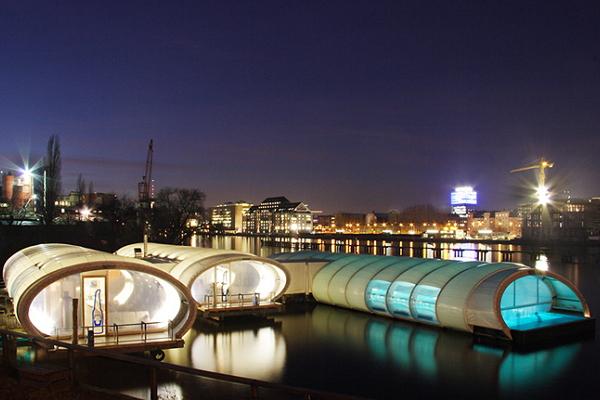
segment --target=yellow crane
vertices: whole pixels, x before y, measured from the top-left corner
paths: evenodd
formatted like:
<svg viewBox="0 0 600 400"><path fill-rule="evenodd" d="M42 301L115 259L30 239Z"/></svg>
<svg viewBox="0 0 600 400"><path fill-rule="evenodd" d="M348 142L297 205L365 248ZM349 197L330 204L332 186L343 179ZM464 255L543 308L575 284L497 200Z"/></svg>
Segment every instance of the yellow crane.
<svg viewBox="0 0 600 400"><path fill-rule="evenodd" d="M510 173L515 173L538 169L538 182L537 195L539 203L546 204L549 200L549 193L545 183L546 178L545 171L546 168L551 168L554 166L554 162L547 160L542 157L532 165L526 166L511 170Z"/></svg>

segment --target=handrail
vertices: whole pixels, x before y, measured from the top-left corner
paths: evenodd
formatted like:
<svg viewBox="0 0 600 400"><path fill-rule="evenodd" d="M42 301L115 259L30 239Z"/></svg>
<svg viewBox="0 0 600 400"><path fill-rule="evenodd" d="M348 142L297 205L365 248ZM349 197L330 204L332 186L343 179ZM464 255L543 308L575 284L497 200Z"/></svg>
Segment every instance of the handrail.
<svg viewBox="0 0 600 400"><path fill-rule="evenodd" d="M340 394L300 387L265 381L200 369L142 358L120 353L112 352L109 350L84 346L19 332L12 331L0 328L0 334L3 338L3 346L6 342L4 336L12 336L25 338L52 346L65 348L69 350L94 355L101 357L135 364L151 368L154 372L157 369L167 370L234 383L242 384L250 386L252 394L256 394L256 389L261 388L277 390L290 394L302 395L307 399L315 397L335 400L337 399L342 400L361 399L360 397Z"/></svg>
<svg viewBox="0 0 600 400"><path fill-rule="evenodd" d="M114 323L110 325L105 324L93 326L80 326L78 330L81 336L85 338L88 331L100 327L105 330L101 336L105 338L114 338L113 340L117 345L121 342L133 341L131 340L127 340L125 337L140 335L140 339L135 339L135 341L140 340L145 343L148 341L148 327L152 325L166 325L166 336L162 337L153 336L151 339L168 339L172 341L175 341L173 322L170 320L163 322L156 321L150 322L141 321L138 323L130 323L120 324ZM49 335L57 340L68 337L72 337L72 330L69 328L60 328L56 327L54 335ZM123 332L123 328L131 328L131 327L140 329L138 330L131 330ZM65 335L59 333L63 332L67 329L69 333Z"/></svg>
<svg viewBox="0 0 600 400"><path fill-rule="evenodd" d="M237 301L236 304L243 306L248 303L251 305L256 305L260 304L260 293L256 292L250 293L224 294L218 294L216 295L212 294L208 294L204 295L204 304L210 305L212 303L211 299L217 298L221 297L221 303L217 303L219 304L230 303L230 299L233 297L237 297ZM245 301L249 296L251 301Z"/></svg>

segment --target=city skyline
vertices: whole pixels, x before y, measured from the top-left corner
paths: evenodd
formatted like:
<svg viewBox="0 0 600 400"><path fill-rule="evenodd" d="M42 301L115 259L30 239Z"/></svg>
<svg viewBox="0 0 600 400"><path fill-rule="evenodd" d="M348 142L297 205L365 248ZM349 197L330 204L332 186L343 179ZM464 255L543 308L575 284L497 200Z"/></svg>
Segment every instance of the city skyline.
<svg viewBox="0 0 600 400"><path fill-rule="evenodd" d="M600 143L600 101L597 95L600 84L598 6L592 2L573 4L566 13L560 4L447 5L442 2L423 5L329 3L315 7L265 2L261 4L162 6L134 3L87 8L76 5L3 5L0 28L6 40L2 42L0 129L4 156L16 163L20 152L29 153L33 161L40 157L50 134L60 134L63 152L63 190L72 188L79 172L99 190L134 195L143 171L146 144L154 138L156 187L175 186L197 187L207 193L207 205L242 199L255 203L280 194L309 203L311 208L327 212L401 209L419 202L445 206L453 186L468 184L477 188L482 209L512 208L520 202L525 182L534 183L534 174L512 175L508 172L543 156L556 162L548 181L570 189L578 198L599 195L600 172L595 159Z"/></svg>

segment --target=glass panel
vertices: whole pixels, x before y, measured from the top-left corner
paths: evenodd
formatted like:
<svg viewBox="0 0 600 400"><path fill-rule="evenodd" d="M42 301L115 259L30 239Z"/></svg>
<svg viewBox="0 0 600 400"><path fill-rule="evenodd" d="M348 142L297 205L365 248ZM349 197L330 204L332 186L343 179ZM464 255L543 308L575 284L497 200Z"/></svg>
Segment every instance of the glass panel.
<svg viewBox="0 0 600 400"><path fill-rule="evenodd" d="M388 304L390 308L390 312L395 315L406 316L410 317L409 300L412 291L415 285L414 283L398 281L393 283L388 296Z"/></svg>
<svg viewBox="0 0 600 400"><path fill-rule="evenodd" d="M501 299L501 310L502 318L510 329L528 330L568 322L582 317L563 314L553 311L553 293L549 286L551 283L555 288L560 285L559 290L555 290L560 298L559 292L565 288L568 290L567 295L572 291L565 285L555 280L551 282L547 279L542 279L536 276L529 275L518 279L511 283L504 292Z"/></svg>
<svg viewBox="0 0 600 400"><path fill-rule="evenodd" d="M573 290L563 283L555 279L551 278L545 279L551 284L553 288L556 293L556 297L555 301L554 308L571 311L583 312L583 306L581 302L576 294Z"/></svg>
<svg viewBox="0 0 600 400"><path fill-rule="evenodd" d="M436 310L436 306L437 298L440 292L440 288L427 285L418 285L413 292L411 299L411 312L413 316L418 319L437 323Z"/></svg>
<svg viewBox="0 0 600 400"><path fill-rule="evenodd" d="M386 301L386 294L391 282L386 281L378 280L372 280L368 285L365 293L366 299L366 303L369 308L374 311L378 311L387 312Z"/></svg>

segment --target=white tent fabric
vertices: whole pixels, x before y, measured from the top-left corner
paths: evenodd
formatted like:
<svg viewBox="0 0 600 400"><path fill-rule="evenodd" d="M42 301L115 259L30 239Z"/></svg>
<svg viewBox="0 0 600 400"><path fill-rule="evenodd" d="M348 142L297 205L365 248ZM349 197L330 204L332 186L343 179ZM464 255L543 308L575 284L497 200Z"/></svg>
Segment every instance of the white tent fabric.
<svg viewBox="0 0 600 400"><path fill-rule="evenodd" d="M314 276L312 284L313 295L317 301L328 304L470 332L480 329L488 329L502 333L510 339L512 329L522 330L561 323L576 318L590 318L590 311L584 298L574 285L566 279L551 272L537 270L518 263L486 263L475 261L455 261L385 256L323 253L311 251L275 254L271 257L285 264L327 262Z"/></svg>
<svg viewBox="0 0 600 400"><path fill-rule="evenodd" d="M3 276L9 296L12 298L18 320L26 330L35 334L52 334L56 331L69 330L72 325L70 299L83 297L81 286L83 278L91 276L107 278L111 275L112 286L108 285L106 289L114 288L117 295L106 298L112 308L105 323L140 323L140 319L167 318L171 321L175 335L180 338L192 325L196 316L196 308L189 290L161 268L145 261L66 244L41 244L26 248L14 254L4 265ZM148 301L147 284L153 284L153 301ZM167 322L167 321L147 321L143 322ZM80 308L84 305L81 298Z"/></svg>
<svg viewBox="0 0 600 400"><path fill-rule="evenodd" d="M273 301L279 298L285 291L289 284L289 273L283 265L276 261L240 251L215 249L152 243L148 243L146 249L146 257L165 261L170 274L190 289L197 303L204 303L204 296L212 296L210 285L218 282L233 294L242 293L259 293L260 301ZM135 257L135 250L144 248L144 243L135 243L119 249L116 254L128 257Z"/></svg>

